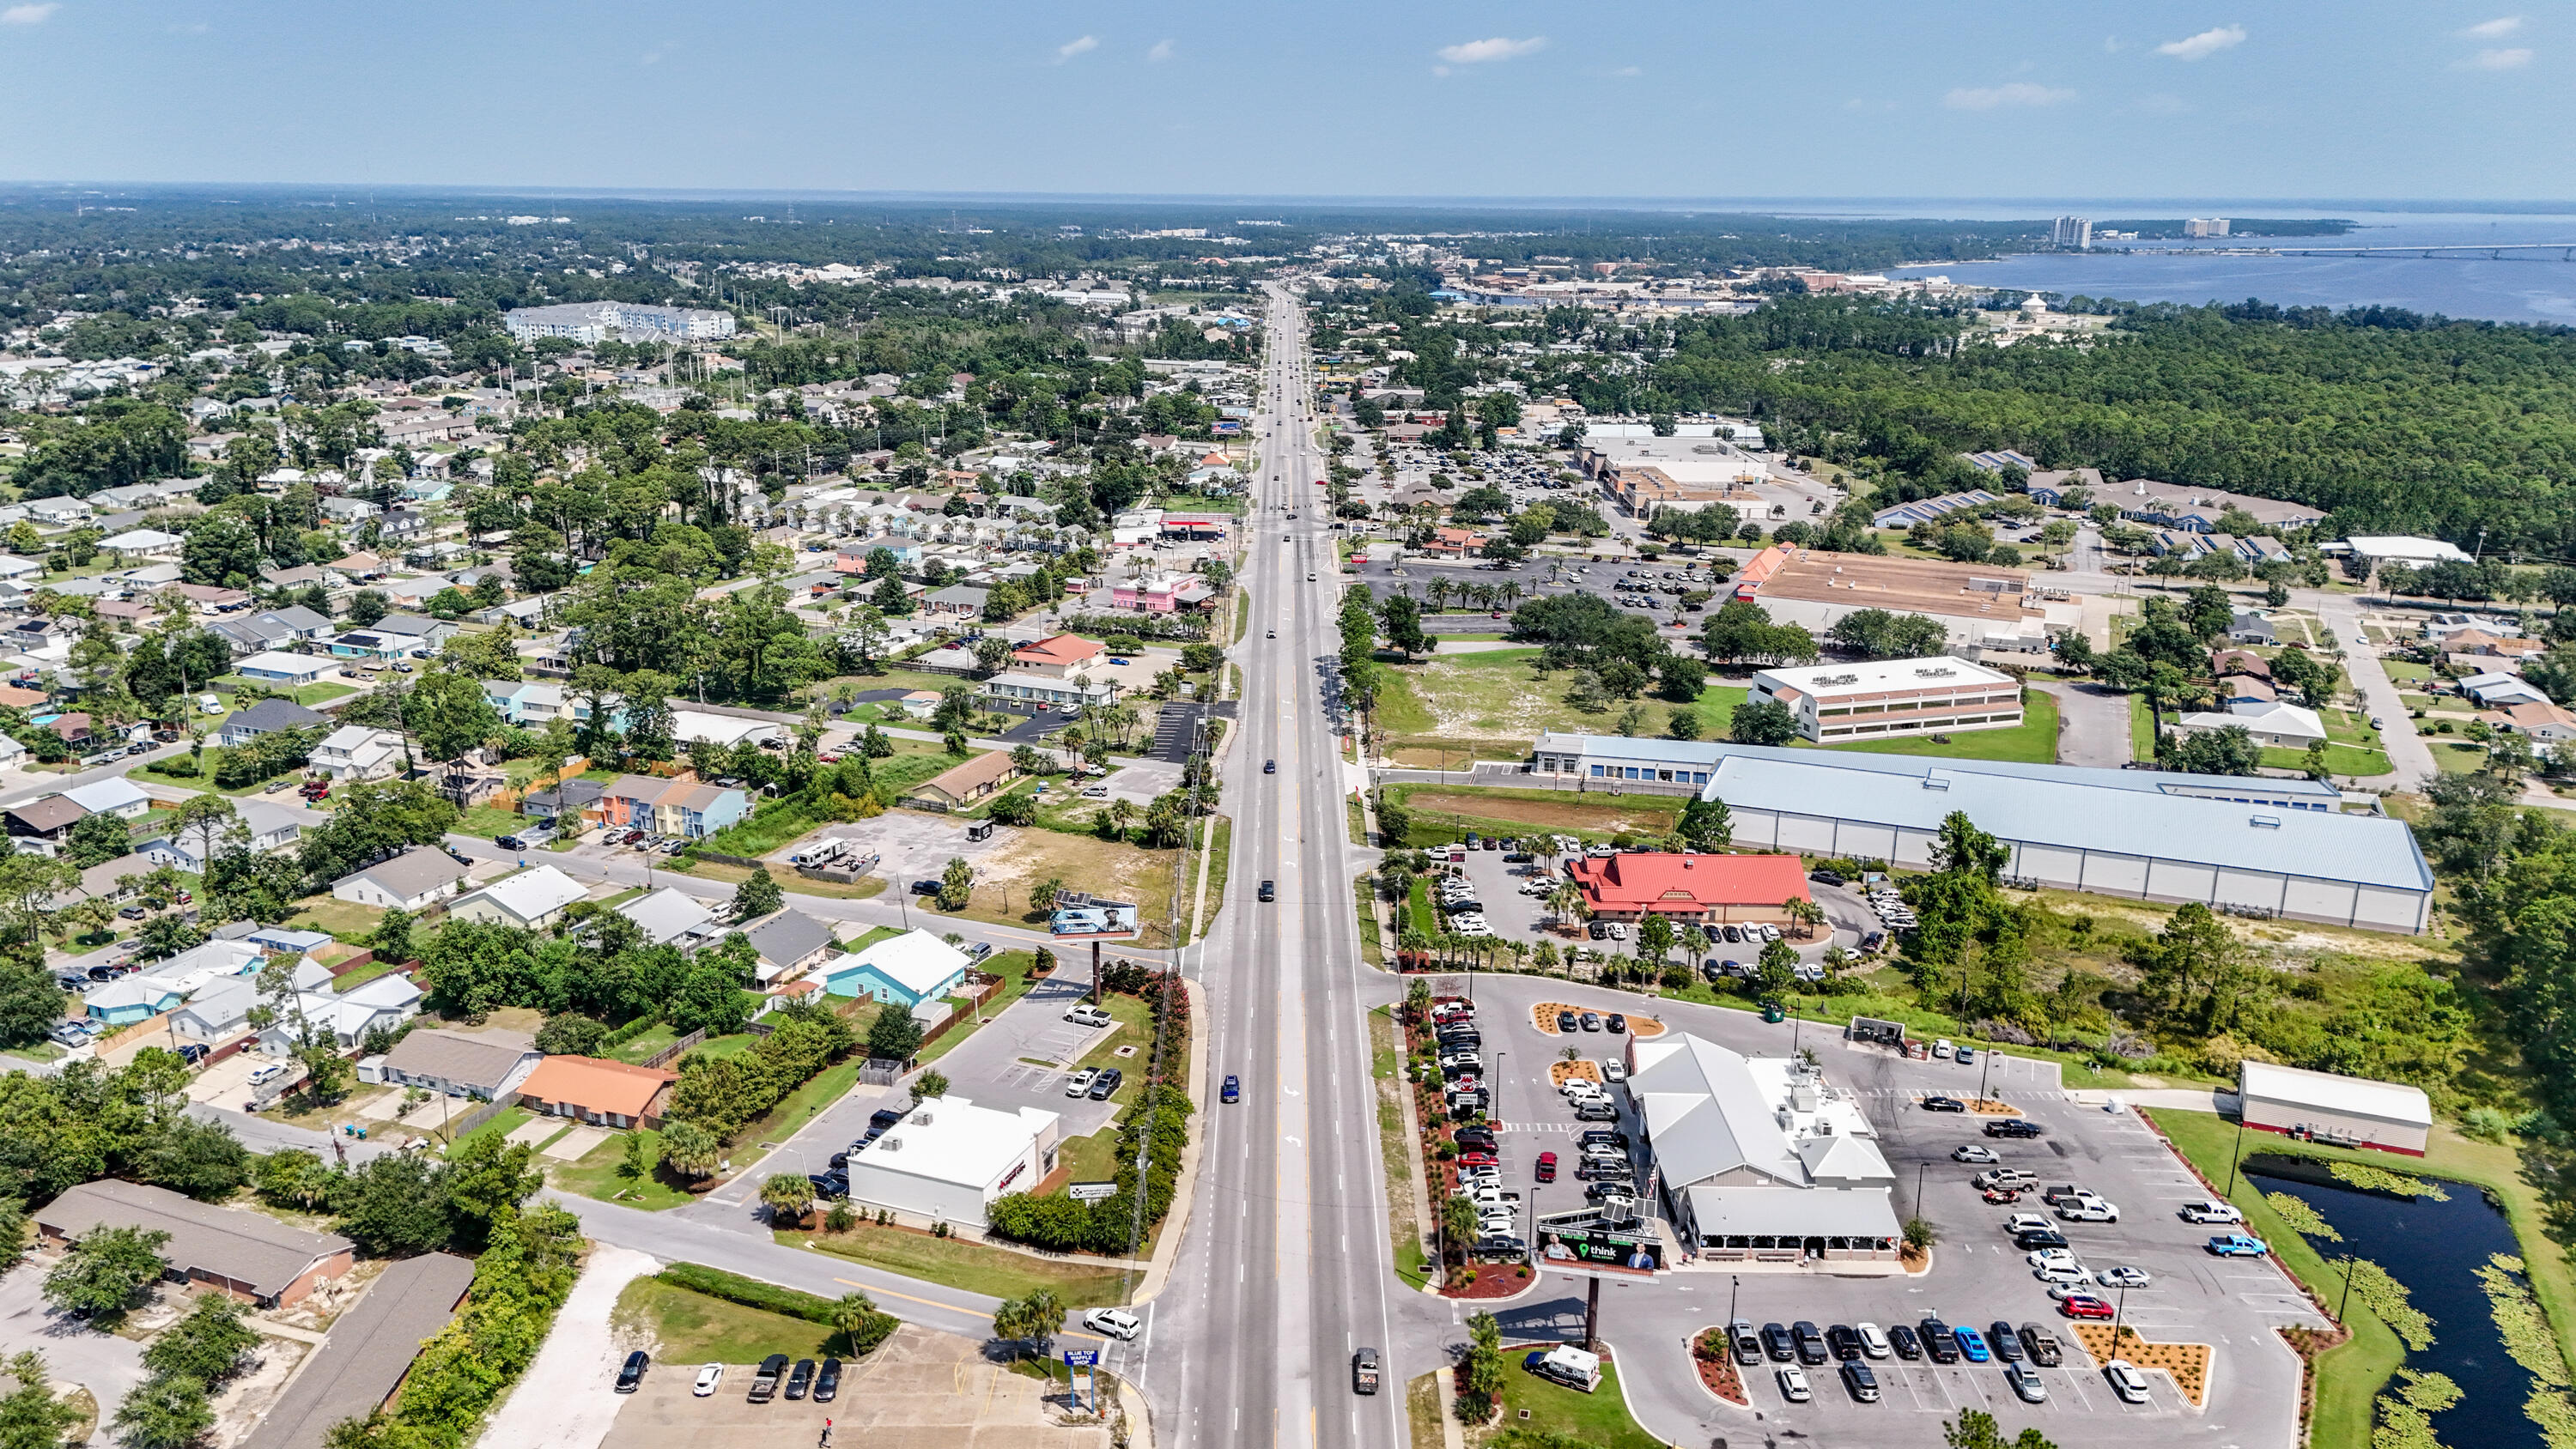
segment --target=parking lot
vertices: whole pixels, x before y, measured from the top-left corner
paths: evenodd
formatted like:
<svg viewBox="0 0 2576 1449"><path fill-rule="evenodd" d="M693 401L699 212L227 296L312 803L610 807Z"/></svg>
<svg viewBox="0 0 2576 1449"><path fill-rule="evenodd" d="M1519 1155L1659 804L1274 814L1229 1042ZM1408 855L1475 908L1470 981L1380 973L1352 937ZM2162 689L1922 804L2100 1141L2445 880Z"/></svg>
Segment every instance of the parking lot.
<svg viewBox="0 0 2576 1449"><path fill-rule="evenodd" d="M1541 859L1517 863L1507 861L1510 849L1461 851L1452 863L1465 871L1489 927L1499 939L1550 939L1602 953L1636 954L1634 927L1623 937L1547 937L1546 924L1551 918L1544 893L1522 894L1525 883L1552 883L1563 878L1563 866L1552 872ZM1826 911L1831 933L1820 930L1811 938L1791 937L1787 941L1805 961L1816 961L1834 944L1852 952L1880 925L1864 899L1853 889L1810 883L1810 895ZM1761 953L1761 943L1726 944L1721 938L1712 943L1706 960L1751 962ZM1436 823L1437 813L1420 817ZM1435 866L1445 858L1435 851Z"/></svg>
<svg viewBox="0 0 2576 1449"><path fill-rule="evenodd" d="M1688 1263L1651 1284L1615 1285L1603 1293L1602 1336L1622 1351L1623 1388L1643 1423L1669 1439L1696 1425L1701 1439L1743 1427L1703 1389L1679 1344L1732 1316L1763 1323L1914 1325L1933 1315L1956 1327L2040 1322L2067 1348L2063 1366L2036 1370L2048 1398L2025 1405L2006 1383L2003 1363L1871 1361L1884 1397L1874 1404L1853 1401L1830 1364L1807 1369L1813 1401L1788 1403L1770 1361L1741 1371L1768 1432L1847 1443L1884 1429L1890 1413L1925 1416L1903 1442L1937 1442L1937 1422L1969 1407L1999 1414L2007 1427L2033 1422L2057 1442L2170 1443L2179 1433L2216 1434L2218 1443L2291 1444L2299 1367L2275 1330L2325 1322L2302 1293L2268 1258L2217 1258L2205 1245L2221 1228L2182 1221L2180 1208L2210 1195L2133 1110L2079 1102L2062 1089L2055 1063L1987 1054L1972 1062L1908 1059L1888 1048L1844 1041L1839 1022L1762 1023L1756 1015L1523 976L1476 976L1473 985L1505 1190L1522 1193L1527 1215L1573 1211L1587 1204L1571 1169L1581 1124L1547 1079L1566 1046L1594 1063L1623 1050L1627 1039L1605 1031L1557 1036L1532 1019L1541 1002L1662 1022L1752 1055L1815 1050L1830 1084L1855 1096L1894 1174L1897 1218L1925 1217L1937 1235L1925 1272L1880 1276ZM2149 1372L2146 1403L2123 1404L2076 1343L2072 1327L2003 1228L2013 1213L2050 1211L2027 1193L2018 1204L1987 1204L1969 1182L1985 1165L1952 1161L1953 1150L1970 1143L2049 1185L2079 1184L2118 1206L2117 1222L2052 1222L2087 1269L2129 1265L2148 1275L2142 1287L2089 1289L2115 1302L2123 1323L2151 1343L2206 1343L2214 1349L2209 1407L2193 1408L2166 1374ZM1584 1283L1541 1267L1539 1287L1496 1311L1511 1339L1579 1336ZM1924 1111L1924 1096L1974 1097L1981 1091L2016 1106L2044 1135L2028 1140L1986 1138L1978 1116ZM1644 1143L1621 1089L1612 1088L1621 1131ZM1537 1155L1558 1153L1558 1181L1534 1182ZM1437 991L1467 990L1462 975L1438 978Z"/></svg>
<svg viewBox="0 0 2576 1449"><path fill-rule="evenodd" d="M1716 590L1737 568L1736 558L1717 550L1691 561L1676 557L1661 563L1603 561L1596 564L1578 556L1540 555L1503 569L1479 561L1435 562L1416 557L1380 558L1374 549L1357 571L1357 577L1381 596L1402 590L1422 599L1431 580L1446 579L1453 593L1461 586L1517 584L1519 601L1579 593L1598 595L1669 632L1677 619L1685 632L1697 628L1706 613L1682 608L1679 592L1650 592L1654 589ZM1429 632L1487 632L1499 627L1498 614L1507 617L1513 604L1499 603L1492 609L1463 614L1425 615L1424 624Z"/></svg>

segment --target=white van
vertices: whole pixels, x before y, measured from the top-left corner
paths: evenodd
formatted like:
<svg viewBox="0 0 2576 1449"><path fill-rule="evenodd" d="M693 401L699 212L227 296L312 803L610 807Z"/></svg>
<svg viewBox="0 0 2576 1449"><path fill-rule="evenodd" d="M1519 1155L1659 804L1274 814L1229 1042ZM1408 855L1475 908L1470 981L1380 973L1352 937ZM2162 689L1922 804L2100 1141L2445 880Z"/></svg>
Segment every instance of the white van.
<svg viewBox="0 0 2576 1449"><path fill-rule="evenodd" d="M1524 1362L1529 1371L1588 1393L1597 1390L1601 1377L1601 1360L1598 1355L1567 1345L1559 1345L1542 1353L1532 1353Z"/></svg>

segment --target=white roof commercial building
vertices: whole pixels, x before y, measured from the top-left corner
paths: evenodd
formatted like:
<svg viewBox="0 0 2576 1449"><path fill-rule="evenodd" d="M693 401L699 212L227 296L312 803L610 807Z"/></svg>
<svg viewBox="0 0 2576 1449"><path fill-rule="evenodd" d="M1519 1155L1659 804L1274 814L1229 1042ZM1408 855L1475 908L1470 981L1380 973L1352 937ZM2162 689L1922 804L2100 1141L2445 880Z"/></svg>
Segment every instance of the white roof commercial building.
<svg viewBox="0 0 2576 1449"><path fill-rule="evenodd" d="M1714 763L1703 795L1730 806L1734 846L1886 861L1904 868L1927 869L1941 820L1956 810L2010 851L2003 875L2050 887L2159 901L2260 908L2288 918L2394 932L2419 933L2426 927L2435 878L2405 821L2338 813L2339 792L2311 781L1923 758L1861 752L1787 750L1728 744L1704 744Z"/></svg>
<svg viewBox="0 0 2576 1449"><path fill-rule="evenodd" d="M1708 1261L1896 1265L1902 1232L1893 1204L1894 1173L1874 1142L1875 1131L1850 1095L1825 1083L1820 1069L1798 1058L1750 1057L1686 1033L1658 1039L1629 1038L1630 1094L1641 1118L1667 1212L1677 1232Z"/></svg>
<svg viewBox="0 0 2576 1449"><path fill-rule="evenodd" d="M949 1096L924 1099L899 1123L847 1159L850 1201L980 1229L987 1225L986 1209L992 1201L1010 1192L1031 1190L1055 1170L1060 1119L1057 1113L1027 1106L1009 1112L977 1107L968 1098Z"/></svg>
<svg viewBox="0 0 2576 1449"><path fill-rule="evenodd" d="M516 308L504 314L505 327L523 345L548 336L568 337L587 345L615 335L634 340L679 341L728 337L736 331L736 319L730 312L608 301Z"/></svg>
<svg viewBox="0 0 2576 1449"><path fill-rule="evenodd" d="M1780 702L1797 717L1802 737L1812 742L2013 727L2024 722L2020 685L2013 676L1961 659L1944 656L1758 671L1752 678L1750 699Z"/></svg>
<svg viewBox="0 0 2576 1449"><path fill-rule="evenodd" d="M2244 1126L2314 1140L2422 1156L2426 1152L2432 1118L2428 1096L2416 1087L2246 1060L2240 1066L2240 1109Z"/></svg>
<svg viewBox="0 0 2576 1449"><path fill-rule="evenodd" d="M449 907L450 918L531 928L550 926L569 906L585 897L588 889L550 864L543 864L504 878L454 900Z"/></svg>

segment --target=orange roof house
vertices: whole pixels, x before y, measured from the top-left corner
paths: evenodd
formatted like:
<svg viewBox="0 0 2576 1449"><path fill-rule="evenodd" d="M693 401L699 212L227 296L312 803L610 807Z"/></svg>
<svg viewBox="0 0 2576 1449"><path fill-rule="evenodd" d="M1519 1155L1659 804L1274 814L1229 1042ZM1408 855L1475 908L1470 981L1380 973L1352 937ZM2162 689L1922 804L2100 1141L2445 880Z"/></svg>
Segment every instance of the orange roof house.
<svg viewBox="0 0 2576 1449"><path fill-rule="evenodd" d="M1106 657L1106 649L1102 643L1069 632L1018 645L1011 653L1009 664L1012 669L1031 671L1057 678L1067 678L1098 663Z"/></svg>
<svg viewBox="0 0 2576 1449"><path fill-rule="evenodd" d="M1631 922L1658 914L1676 922L1784 921L1786 901L1811 899L1800 859L1793 855L1746 855L1627 853L1575 861L1568 870L1595 919Z"/></svg>
<svg viewBox="0 0 2576 1449"><path fill-rule="evenodd" d="M678 1079L675 1072L604 1059L562 1055L546 1057L519 1086L518 1103L540 1114L571 1117L601 1126L660 1128L670 1085Z"/></svg>

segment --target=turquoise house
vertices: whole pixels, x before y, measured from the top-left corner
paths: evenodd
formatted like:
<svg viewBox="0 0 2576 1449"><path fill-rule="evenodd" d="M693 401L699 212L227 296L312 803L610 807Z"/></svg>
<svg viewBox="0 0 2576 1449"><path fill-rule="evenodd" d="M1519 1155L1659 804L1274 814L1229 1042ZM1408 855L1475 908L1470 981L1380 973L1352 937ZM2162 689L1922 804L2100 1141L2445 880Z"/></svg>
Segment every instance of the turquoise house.
<svg viewBox="0 0 2576 1449"><path fill-rule="evenodd" d="M826 995L848 998L864 997L908 1010L958 992L971 965L964 953L926 930L917 929L828 962L821 971Z"/></svg>

